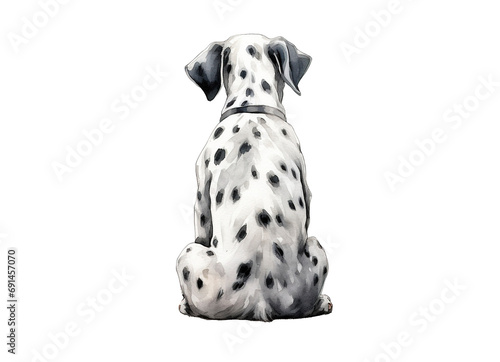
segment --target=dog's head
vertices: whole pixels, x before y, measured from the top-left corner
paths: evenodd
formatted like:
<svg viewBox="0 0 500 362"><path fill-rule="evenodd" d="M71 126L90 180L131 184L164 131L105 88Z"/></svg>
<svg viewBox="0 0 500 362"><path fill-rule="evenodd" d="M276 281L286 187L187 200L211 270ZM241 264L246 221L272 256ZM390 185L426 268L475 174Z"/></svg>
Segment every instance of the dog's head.
<svg viewBox="0 0 500 362"><path fill-rule="evenodd" d="M191 62L186 67L187 74L204 92L209 101L213 100L219 91L223 82L227 92L234 80L249 77L255 77L254 72L265 73L274 73L269 75L275 83L278 95L281 101L284 83L288 84L296 93L300 95L298 84L310 65L311 57L298 50L293 44L282 37L278 37L270 39L262 35L250 34L246 35L236 35L223 42L213 42Z"/></svg>

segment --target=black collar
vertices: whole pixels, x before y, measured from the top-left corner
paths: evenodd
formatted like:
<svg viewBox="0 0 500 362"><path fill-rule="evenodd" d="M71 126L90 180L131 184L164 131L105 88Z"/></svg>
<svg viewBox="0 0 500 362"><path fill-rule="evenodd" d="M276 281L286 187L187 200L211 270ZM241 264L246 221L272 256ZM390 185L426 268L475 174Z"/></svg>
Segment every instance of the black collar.
<svg viewBox="0 0 500 362"><path fill-rule="evenodd" d="M275 116L281 119L286 122L286 116L284 112L276 108L270 106L258 105L248 105L250 106L245 106L232 108L224 112L221 116L220 121L221 121L230 116L235 114L242 113L261 113Z"/></svg>

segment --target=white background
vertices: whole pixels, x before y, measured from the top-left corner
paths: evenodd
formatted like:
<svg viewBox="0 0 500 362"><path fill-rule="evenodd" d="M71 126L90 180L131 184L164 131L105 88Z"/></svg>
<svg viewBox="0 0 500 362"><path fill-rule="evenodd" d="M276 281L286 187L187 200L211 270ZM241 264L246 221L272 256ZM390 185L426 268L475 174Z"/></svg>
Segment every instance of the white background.
<svg viewBox="0 0 500 362"><path fill-rule="evenodd" d="M348 62L341 49L341 42L352 44L358 28L363 29L373 18L371 11L387 10L389 1L296 1L232 0L221 17L210 0L201 1L69 1L16 52L8 38L14 33L20 35L24 17L31 19L41 8L36 0L19 0L0 4L1 41L0 46L0 243L1 269L5 274L7 247L19 248L20 340L16 361L32 361L34 351L50 350L50 335L60 333L68 323L75 322L81 333L70 339L51 361L151 361L179 359L190 361L276 360L387 361L379 344L393 341L406 330L414 341L397 355L399 361L491 361L499 359L499 253L500 175L498 171L500 98L499 86L456 130L443 120L443 112L476 92L480 76L500 81L499 7L491 0L460 1L401 0L400 12ZM301 84L302 98L286 88L284 104L301 143L313 195L310 233L324 242L331 266L324 290L335 304L333 314L316 318L258 323L208 321L181 315L177 310L181 295L175 270L175 259L183 247L194 239L191 209L196 191L194 162L215 125L224 101L222 92L211 104L185 74L183 67L211 42L249 31L286 38L314 59ZM400 156L408 159L417 139L428 138L434 129L443 128L448 138L392 192L383 173L397 171ZM53 162L64 162L68 146L73 148L105 117L115 120L115 129L60 182L52 169ZM170 73L124 121L109 108L116 99L141 84L148 66ZM89 324L77 311L78 305L104 291L114 274L124 268L133 279ZM411 316L440 297L447 279L468 287L422 332L408 321ZM6 360L6 339L2 337L1 361ZM4 337L7 316L3 307L1 330ZM6 286L0 294L6 301Z"/></svg>

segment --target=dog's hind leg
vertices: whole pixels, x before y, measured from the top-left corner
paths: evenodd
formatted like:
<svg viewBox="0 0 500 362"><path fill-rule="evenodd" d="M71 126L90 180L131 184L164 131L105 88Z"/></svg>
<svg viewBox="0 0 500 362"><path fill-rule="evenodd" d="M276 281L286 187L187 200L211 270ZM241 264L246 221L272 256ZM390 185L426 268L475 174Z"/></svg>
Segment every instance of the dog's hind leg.
<svg viewBox="0 0 500 362"><path fill-rule="evenodd" d="M215 254L212 250L198 243L189 243L181 253L177 260L177 272L183 296L184 297L179 307L180 312L187 315L207 317L213 314L214 301L221 297L219 295L224 281L224 271Z"/></svg>
<svg viewBox="0 0 500 362"><path fill-rule="evenodd" d="M319 242L315 237L309 237L306 241L302 250L300 251L299 260L302 266L300 275L302 276L307 293L318 295L318 298L310 316L313 316L330 313L332 310L332 304L329 297L321 293L329 268L327 257L325 251Z"/></svg>

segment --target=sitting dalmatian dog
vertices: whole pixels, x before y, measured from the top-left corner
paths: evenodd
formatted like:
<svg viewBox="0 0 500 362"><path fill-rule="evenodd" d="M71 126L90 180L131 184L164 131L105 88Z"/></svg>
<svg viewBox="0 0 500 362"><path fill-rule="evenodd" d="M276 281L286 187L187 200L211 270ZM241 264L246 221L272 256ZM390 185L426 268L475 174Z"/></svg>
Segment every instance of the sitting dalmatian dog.
<svg viewBox="0 0 500 362"><path fill-rule="evenodd" d="M195 224L196 240L184 248L177 260L177 271L184 299L179 306L181 313L209 319L243 319L267 321L280 318L299 318L331 313L332 307L329 297L321 293L328 271L328 264L325 252L316 237L307 237L311 194L306 182L304 161L296 135L291 125L287 123L282 101L285 82L300 96L298 85L312 59L282 37L270 39L261 35L237 35L223 42L213 42L186 67L187 74L204 92L209 101L213 100L223 83L227 96L220 121L209 138L196 163L198 189L195 207Z"/></svg>

